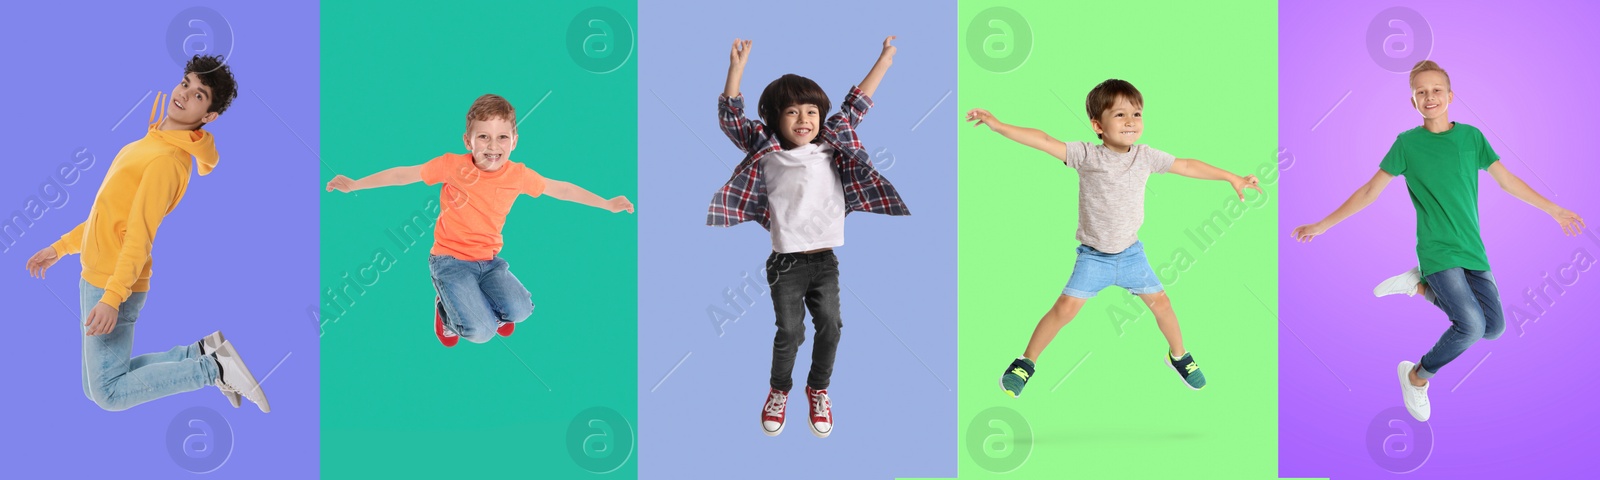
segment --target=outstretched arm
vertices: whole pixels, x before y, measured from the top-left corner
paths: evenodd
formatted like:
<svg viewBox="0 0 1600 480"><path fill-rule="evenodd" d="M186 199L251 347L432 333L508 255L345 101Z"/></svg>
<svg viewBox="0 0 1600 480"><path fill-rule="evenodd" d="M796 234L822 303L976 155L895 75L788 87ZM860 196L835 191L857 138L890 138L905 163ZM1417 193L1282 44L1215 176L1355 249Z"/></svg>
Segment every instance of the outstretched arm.
<svg viewBox="0 0 1600 480"><path fill-rule="evenodd" d="M1265 193L1259 186L1259 180L1253 175L1242 177L1195 159L1180 158L1175 160L1170 169L1171 173L1191 178L1206 180L1218 180L1227 181L1235 191L1240 201L1244 200L1243 189L1250 188L1256 189L1260 193Z"/></svg>
<svg viewBox="0 0 1600 480"><path fill-rule="evenodd" d="M896 52L896 48L890 44L897 36L890 36L884 39L882 52L869 72L858 86L864 95L870 98L874 95L876 89L881 81L887 70L892 64L893 57Z"/></svg>
<svg viewBox="0 0 1600 480"><path fill-rule="evenodd" d="M1313 224L1299 226L1293 230L1292 237L1301 242L1307 242L1324 233L1329 229L1371 204L1382 192L1395 176L1381 169L1374 174L1371 179L1358 189L1339 207L1323 219Z"/></svg>
<svg viewBox="0 0 1600 480"><path fill-rule="evenodd" d="M1016 126L1003 123L986 110L979 108L974 108L967 113L966 121L975 122L974 126L984 125L1008 139L1039 150L1049 154L1061 161L1066 162L1066 144L1037 129Z"/></svg>
<svg viewBox="0 0 1600 480"><path fill-rule="evenodd" d="M1501 162L1497 161L1487 169L1502 190L1552 216L1561 227L1564 234L1569 235L1579 235L1585 226L1581 217L1547 199L1534 190L1521 179L1511 173Z"/></svg>
<svg viewBox="0 0 1600 480"><path fill-rule="evenodd" d="M421 173L422 165L415 165L390 168L357 180L353 180L343 175L337 175L327 184L326 191L338 191L347 193L358 190L410 184L422 181Z"/></svg>
<svg viewBox="0 0 1600 480"><path fill-rule="evenodd" d="M579 186L567 182L547 179L543 194L560 200L567 201L604 209L615 213L621 211L633 213L634 209L630 201L624 196L619 196L608 199L604 199Z"/></svg>
<svg viewBox="0 0 1600 480"><path fill-rule="evenodd" d="M744 68L746 64L753 41L749 40L735 39L730 54L730 63L725 85L724 94L727 98L734 98L740 95L740 85Z"/></svg>

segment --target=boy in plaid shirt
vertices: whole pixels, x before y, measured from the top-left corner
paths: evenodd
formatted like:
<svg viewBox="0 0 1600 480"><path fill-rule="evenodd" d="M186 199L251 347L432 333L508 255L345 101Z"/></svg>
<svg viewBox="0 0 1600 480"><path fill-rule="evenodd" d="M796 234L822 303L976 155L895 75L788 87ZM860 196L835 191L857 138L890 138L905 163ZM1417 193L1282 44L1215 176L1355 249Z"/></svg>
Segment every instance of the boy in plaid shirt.
<svg viewBox="0 0 1600 480"><path fill-rule="evenodd" d="M872 104L871 98L896 53L890 36L883 41L883 50L865 79L846 96L840 112L822 121L831 104L825 92L812 80L790 73L768 84L757 105L761 122L745 118L739 84L753 41L735 39L730 54L730 66L724 92L719 101L719 119L722 130L747 155L735 169L732 178L716 193L709 208L707 225L727 227L752 219L771 232L773 251L765 264L778 326L775 338L769 394L762 410L762 429L768 437L782 433L795 356L805 336L803 318L809 308L817 334L806 388L811 432L821 439L830 435L833 423L828 388L842 323L840 319L838 261L831 249L843 245L843 219L848 212L859 211L892 215L910 215L893 186L876 171L854 130Z"/></svg>

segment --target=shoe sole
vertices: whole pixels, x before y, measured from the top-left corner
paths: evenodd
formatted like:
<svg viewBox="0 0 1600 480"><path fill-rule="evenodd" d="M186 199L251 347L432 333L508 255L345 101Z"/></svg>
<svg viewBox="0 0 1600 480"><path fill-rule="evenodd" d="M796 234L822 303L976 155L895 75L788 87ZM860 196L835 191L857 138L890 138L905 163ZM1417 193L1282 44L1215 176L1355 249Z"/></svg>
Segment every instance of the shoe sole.
<svg viewBox="0 0 1600 480"><path fill-rule="evenodd" d="M1195 387L1189 384L1181 372L1178 371L1176 366L1172 362L1169 355L1164 355L1164 363L1173 371L1179 375L1180 381L1187 388L1197 391L1202 389L1205 387Z"/></svg>
<svg viewBox="0 0 1600 480"><path fill-rule="evenodd" d="M226 341L225 337L221 334L219 330L203 338L201 342L203 345L202 354L210 354L204 351L208 347L213 353L219 348L222 343ZM223 391L223 393L233 408L240 408L242 404L240 395L237 392ZM215 344L213 345L207 341L215 338Z"/></svg>
<svg viewBox="0 0 1600 480"><path fill-rule="evenodd" d="M1414 411L1410 403L1405 401L1410 397L1410 392L1407 388L1409 381L1409 373L1414 364L1407 365L1411 362L1402 362L1398 368L1398 378L1401 384L1402 398L1402 402L1407 412L1415 419L1421 422L1426 422L1428 418L1422 418L1418 413Z"/></svg>
<svg viewBox="0 0 1600 480"><path fill-rule="evenodd" d="M808 424L813 435L819 438L827 438L831 434L831 430L825 433L817 430L814 424L810 423L808 418Z"/></svg>
<svg viewBox="0 0 1600 480"><path fill-rule="evenodd" d="M261 397L261 401L257 403L259 409L264 413L270 413L270 406L265 394L259 382L249 370L245 362L231 343L225 343L219 347L218 354L223 354L234 359L237 364L241 374L252 384Z"/></svg>
<svg viewBox="0 0 1600 480"><path fill-rule="evenodd" d="M761 425L761 429L764 434L769 437L773 437L777 436L783 432L786 422L780 424L777 431L767 431L763 424ZM764 423L765 419L761 422Z"/></svg>

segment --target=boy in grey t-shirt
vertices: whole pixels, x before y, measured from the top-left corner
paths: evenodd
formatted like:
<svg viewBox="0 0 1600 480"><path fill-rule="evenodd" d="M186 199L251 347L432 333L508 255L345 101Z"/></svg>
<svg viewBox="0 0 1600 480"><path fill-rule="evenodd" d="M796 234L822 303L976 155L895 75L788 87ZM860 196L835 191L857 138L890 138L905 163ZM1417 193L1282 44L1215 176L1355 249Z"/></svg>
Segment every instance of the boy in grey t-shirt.
<svg viewBox="0 0 1600 480"><path fill-rule="evenodd" d="M999 381L1004 391L1016 398L1034 372L1035 361L1060 329L1075 316L1088 299L1114 284L1143 299L1156 318L1159 329L1170 345L1167 362L1190 388L1198 390L1205 385L1205 379L1193 357L1183 347L1180 330L1173 309L1136 236L1144 215L1144 190L1149 174L1170 172L1197 179L1228 181L1242 202L1246 187L1263 193L1254 175L1242 177L1193 159L1181 159L1145 145L1134 145L1142 133L1142 96L1134 86L1124 80L1110 79L1096 86L1087 96L1086 108L1092 127L1103 143L1062 142L1037 129L1004 124L983 108L969 111L966 119L985 126L1013 141L1051 154L1079 172L1079 218L1077 258L1069 281L1051 309L1042 317L1030 338L1024 354L1009 365Z"/></svg>

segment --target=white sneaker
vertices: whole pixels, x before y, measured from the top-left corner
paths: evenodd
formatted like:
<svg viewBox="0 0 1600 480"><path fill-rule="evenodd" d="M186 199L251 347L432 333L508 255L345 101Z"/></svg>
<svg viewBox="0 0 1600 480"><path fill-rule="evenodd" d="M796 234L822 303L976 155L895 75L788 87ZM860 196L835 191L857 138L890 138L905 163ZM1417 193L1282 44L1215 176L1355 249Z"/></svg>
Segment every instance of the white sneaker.
<svg viewBox="0 0 1600 480"><path fill-rule="evenodd" d="M225 340L219 330L205 337L199 343L201 355L210 355L216 351ZM239 408L241 404L240 395L236 392L224 389L220 389L227 399L233 408Z"/></svg>
<svg viewBox="0 0 1600 480"><path fill-rule="evenodd" d="M233 391L256 404L263 413L270 413L270 407L262 389L256 379L247 368L231 342L223 341L214 355L221 372L217 387L226 391Z"/></svg>
<svg viewBox="0 0 1600 480"><path fill-rule="evenodd" d="M1418 290L1417 286L1421 283L1422 277L1419 267L1414 267L1413 269L1385 280L1376 287L1373 292L1375 296L1379 297L1397 294L1404 294L1408 296L1413 296L1417 294Z"/></svg>
<svg viewBox="0 0 1600 480"><path fill-rule="evenodd" d="M1427 394L1428 388L1431 384L1420 387L1413 386L1409 380L1409 375L1415 364L1409 361L1402 361L1399 365L1398 370L1399 380L1401 384L1403 398L1407 410L1416 420L1425 422L1430 418L1431 408Z"/></svg>

